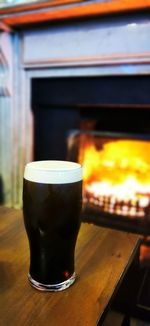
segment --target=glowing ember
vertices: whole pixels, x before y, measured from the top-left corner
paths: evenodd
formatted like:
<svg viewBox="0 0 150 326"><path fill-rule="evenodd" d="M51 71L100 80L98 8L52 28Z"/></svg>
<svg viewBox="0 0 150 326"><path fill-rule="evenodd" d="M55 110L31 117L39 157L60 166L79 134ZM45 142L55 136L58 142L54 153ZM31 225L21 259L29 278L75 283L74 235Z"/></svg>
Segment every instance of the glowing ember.
<svg viewBox="0 0 150 326"><path fill-rule="evenodd" d="M146 207L150 205L150 143L145 141L125 140L103 141L102 140L98 150L90 138L90 142L84 138L84 147L81 140L81 148L79 156L79 162L83 164L84 168L84 174L83 178L84 182L84 201L97 206L104 211L112 213L133 216L144 216Z"/></svg>

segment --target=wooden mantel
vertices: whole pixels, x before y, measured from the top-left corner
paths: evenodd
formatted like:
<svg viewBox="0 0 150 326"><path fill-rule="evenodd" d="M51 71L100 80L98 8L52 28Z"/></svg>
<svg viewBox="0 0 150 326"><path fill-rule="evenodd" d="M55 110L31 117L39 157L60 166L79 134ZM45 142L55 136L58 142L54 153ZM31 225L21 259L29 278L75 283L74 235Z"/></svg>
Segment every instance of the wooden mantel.
<svg viewBox="0 0 150 326"><path fill-rule="evenodd" d="M5 30L8 26L12 27L23 26L29 24L40 23L57 20L70 19L80 18L85 17L119 13L126 12L141 10L146 10L150 9L150 0L111 0L107 1L97 0L93 1L85 0L54 0L50 1L39 1L29 2L26 5L23 0L21 5L16 4L12 5L1 5L0 10L0 30L4 29Z"/></svg>

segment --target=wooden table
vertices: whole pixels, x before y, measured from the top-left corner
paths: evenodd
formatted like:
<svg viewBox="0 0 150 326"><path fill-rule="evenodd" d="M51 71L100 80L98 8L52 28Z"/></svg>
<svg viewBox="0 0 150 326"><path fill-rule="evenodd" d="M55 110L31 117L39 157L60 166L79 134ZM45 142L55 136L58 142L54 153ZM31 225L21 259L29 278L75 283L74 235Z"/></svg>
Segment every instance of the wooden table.
<svg viewBox="0 0 150 326"><path fill-rule="evenodd" d="M73 286L64 291L55 293L41 292L31 287L28 282L27 278L29 258L29 253L28 242L23 224L22 211L0 207L0 286L1 290L0 303L0 325L5 326L18 325L41 326L45 325L56 326L95 326L98 322L107 306L117 286L124 274L131 261L140 242L140 237L136 235L104 228L84 223L81 225L76 248L76 270L78 278Z"/></svg>

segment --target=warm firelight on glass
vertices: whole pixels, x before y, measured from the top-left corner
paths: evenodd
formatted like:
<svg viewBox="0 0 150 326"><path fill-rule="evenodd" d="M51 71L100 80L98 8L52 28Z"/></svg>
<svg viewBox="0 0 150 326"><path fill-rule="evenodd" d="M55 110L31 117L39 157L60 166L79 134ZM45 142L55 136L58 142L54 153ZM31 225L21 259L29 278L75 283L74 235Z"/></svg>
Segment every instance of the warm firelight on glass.
<svg viewBox="0 0 150 326"><path fill-rule="evenodd" d="M84 179L83 188L83 194L84 202L89 204L98 206L103 211L116 214L133 217L141 217L146 215L146 210L150 203L150 142L146 141L130 140L101 140L99 146L93 142L92 138L88 138L84 136L80 140L79 162L83 164L84 170L83 181Z"/></svg>

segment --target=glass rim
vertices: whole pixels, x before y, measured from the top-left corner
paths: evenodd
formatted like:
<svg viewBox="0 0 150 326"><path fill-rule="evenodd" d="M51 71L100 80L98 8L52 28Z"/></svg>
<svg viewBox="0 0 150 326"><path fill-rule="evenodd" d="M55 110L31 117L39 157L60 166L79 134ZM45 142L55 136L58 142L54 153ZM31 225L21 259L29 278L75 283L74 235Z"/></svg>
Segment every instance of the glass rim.
<svg viewBox="0 0 150 326"><path fill-rule="evenodd" d="M41 161L36 161L28 162L26 165L26 167L33 169L39 170L54 171L68 171L68 169L71 170L82 168L82 165L76 162L60 160L39 160Z"/></svg>
<svg viewBox="0 0 150 326"><path fill-rule="evenodd" d="M24 174L24 179L35 182L44 183L69 183L76 182L82 180L82 168L81 164L74 162L70 161L54 160L44 160L42 161L33 161L26 164Z"/></svg>

